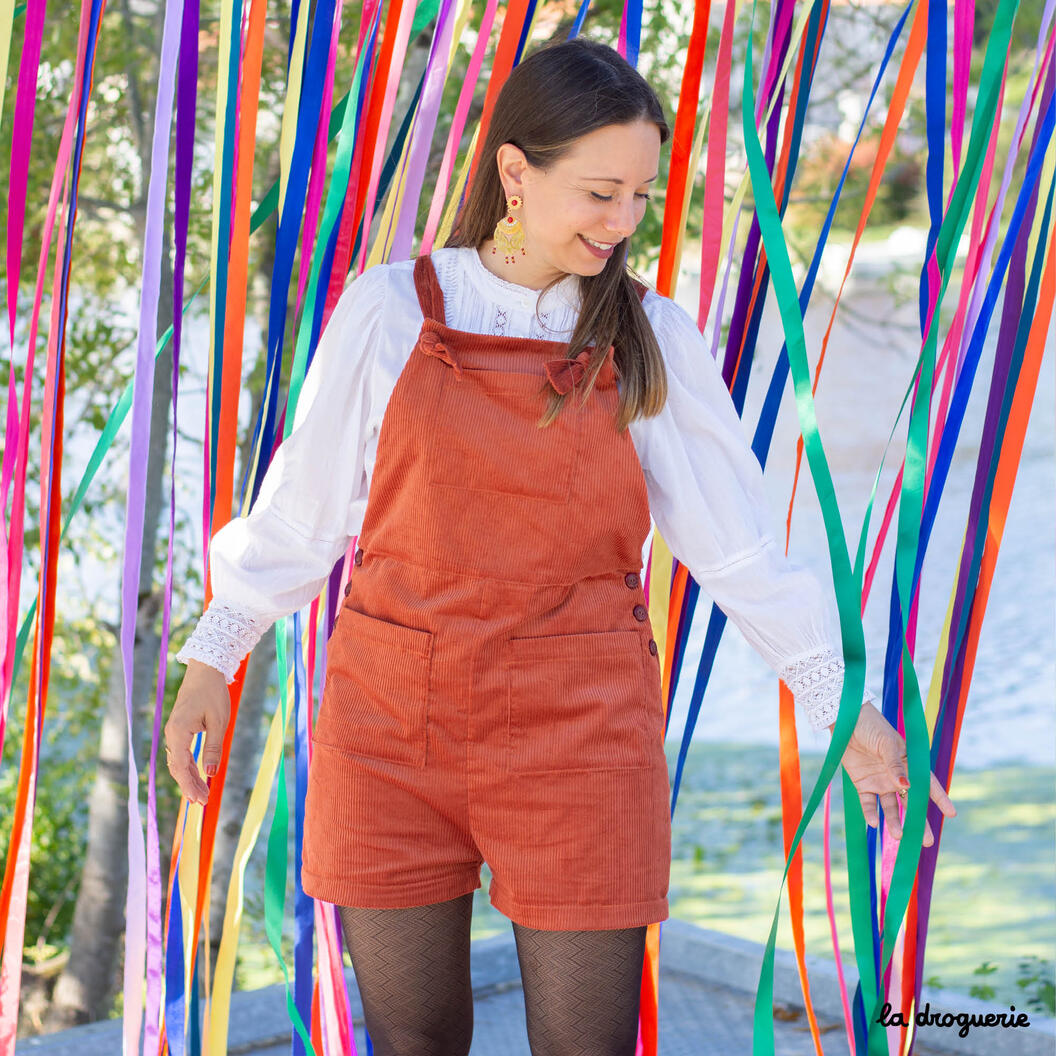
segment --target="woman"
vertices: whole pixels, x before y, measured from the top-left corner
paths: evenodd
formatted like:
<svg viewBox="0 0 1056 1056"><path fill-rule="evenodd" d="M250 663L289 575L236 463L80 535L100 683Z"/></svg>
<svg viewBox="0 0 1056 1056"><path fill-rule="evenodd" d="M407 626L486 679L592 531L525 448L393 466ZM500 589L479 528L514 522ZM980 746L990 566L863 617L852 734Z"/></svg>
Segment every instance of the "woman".
<svg viewBox="0 0 1056 1056"><path fill-rule="evenodd" d="M513 69L496 103L476 176L449 242L430 256L374 267L348 285L320 342L297 408L295 428L276 454L251 514L217 532L209 553L214 599L179 656L189 667L166 729L170 769L187 799L204 802L209 791L190 752L196 732L205 731L204 772L215 773L228 714L227 682L269 623L309 602L357 533L354 565L330 643L307 796L302 881L307 893L338 905L374 1048L384 1054L466 1054L473 1028L468 942L472 894L488 861L491 902L514 922L532 1053L633 1053L646 925L668 917L670 825L659 664L640 576L651 515L674 552L792 689L815 729L834 725L844 670L826 596L812 575L784 559L770 528L760 472L719 373L691 316L629 275L626 245L643 215L669 131L659 99L633 68L608 46L579 39L540 49ZM867 700L844 761L874 826L878 794L894 838L900 836L896 794L907 788L904 741ZM947 815L954 810L934 775L931 795Z"/></svg>

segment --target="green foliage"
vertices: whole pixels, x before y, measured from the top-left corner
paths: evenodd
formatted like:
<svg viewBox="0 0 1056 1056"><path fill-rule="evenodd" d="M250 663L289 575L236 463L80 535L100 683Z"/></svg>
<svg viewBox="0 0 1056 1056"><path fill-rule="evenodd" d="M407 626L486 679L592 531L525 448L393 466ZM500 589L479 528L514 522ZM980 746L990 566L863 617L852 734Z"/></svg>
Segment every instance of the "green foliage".
<svg viewBox="0 0 1056 1056"><path fill-rule="evenodd" d="M797 168L796 187L802 189L793 195L786 215L788 226L801 232L820 231L844 168L851 145L833 134L821 137L806 148ZM870 215L870 226L885 227L911 221L926 222L926 204L922 199L924 184L923 162L918 152L908 150L897 141L889 158ZM877 133L859 142L845 180L833 226L836 230L853 233L861 214L881 138Z"/></svg>
<svg viewBox="0 0 1056 1056"><path fill-rule="evenodd" d="M1012 28L1010 47L1013 53L1021 53L1034 48L1040 31L1044 4L1020 2ZM974 5L975 20L973 30L973 66L981 67L986 47L1001 0L975 0Z"/></svg>
<svg viewBox="0 0 1056 1056"><path fill-rule="evenodd" d="M972 984L969 992L971 996L984 1000L991 1000L996 992L992 986L986 983ZM993 974L998 971L998 966L988 961L985 961L973 970L973 975L985 977Z"/></svg>
<svg viewBox="0 0 1056 1056"><path fill-rule="evenodd" d="M1018 978L1016 983L1024 992L1024 1003L1027 1008L1039 1011L1050 1017L1056 1016L1056 978L1053 961L1030 955L1018 961Z"/></svg>
<svg viewBox="0 0 1056 1056"><path fill-rule="evenodd" d="M86 838L87 799L94 773L94 762L98 747L98 725L112 655L107 634L94 619L66 620L59 614L51 657L51 679L41 747L39 776L33 820L33 837L25 941L26 945L62 947L71 921ZM22 714L15 714L4 745L0 785L0 819L13 819L23 739L9 734L24 729L25 690L29 660L24 661L15 699L23 702ZM5 822L3 834L6 844L11 831Z"/></svg>
<svg viewBox="0 0 1056 1056"><path fill-rule="evenodd" d="M1052 960L1031 954L1017 960L1017 977L1014 985L1023 991L1023 997L1015 1001L1017 1009L1029 1009L1051 1017L1056 1015L1056 974ZM993 986L985 982L972 985L969 990L970 996L993 1002L999 991ZM1001 965L986 960L972 970L972 976L988 977L993 976L1001 970ZM934 989L943 989L938 976L932 975L925 981L925 985Z"/></svg>

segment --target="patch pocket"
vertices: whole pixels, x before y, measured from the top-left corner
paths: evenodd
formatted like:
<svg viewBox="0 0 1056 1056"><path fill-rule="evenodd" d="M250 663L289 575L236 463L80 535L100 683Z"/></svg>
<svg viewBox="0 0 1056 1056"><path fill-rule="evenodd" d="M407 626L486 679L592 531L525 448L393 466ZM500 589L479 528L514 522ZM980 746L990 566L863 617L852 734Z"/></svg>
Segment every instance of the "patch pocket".
<svg viewBox="0 0 1056 1056"><path fill-rule="evenodd" d="M426 764L428 706L433 633L369 616L346 606L341 610L341 627L330 639L325 685L313 737L316 742L352 754L420 767Z"/></svg>
<svg viewBox="0 0 1056 1056"><path fill-rule="evenodd" d="M650 697L646 691L641 640L637 631L627 630L510 639L507 643L506 668L508 707L507 750L508 770L519 773L595 769L635 769L651 766L654 734L648 709Z"/></svg>
<svg viewBox="0 0 1056 1056"><path fill-rule="evenodd" d="M494 370L463 369L460 381L452 369L444 372L437 403L436 426L443 431L444 441L430 446L428 479L432 485L509 494L557 503L568 502L579 441L582 416L569 400L556 420L543 429L536 424L546 407L545 376Z"/></svg>

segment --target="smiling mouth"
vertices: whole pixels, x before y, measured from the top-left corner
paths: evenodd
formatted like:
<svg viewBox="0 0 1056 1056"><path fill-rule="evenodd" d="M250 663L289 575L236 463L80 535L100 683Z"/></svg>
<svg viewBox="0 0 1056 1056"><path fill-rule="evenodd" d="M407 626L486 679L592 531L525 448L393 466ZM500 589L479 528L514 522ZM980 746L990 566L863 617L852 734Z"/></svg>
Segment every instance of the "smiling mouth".
<svg viewBox="0 0 1056 1056"><path fill-rule="evenodd" d="M598 242L581 235L580 237L589 244L600 250L608 250L613 248L617 243L610 243Z"/></svg>

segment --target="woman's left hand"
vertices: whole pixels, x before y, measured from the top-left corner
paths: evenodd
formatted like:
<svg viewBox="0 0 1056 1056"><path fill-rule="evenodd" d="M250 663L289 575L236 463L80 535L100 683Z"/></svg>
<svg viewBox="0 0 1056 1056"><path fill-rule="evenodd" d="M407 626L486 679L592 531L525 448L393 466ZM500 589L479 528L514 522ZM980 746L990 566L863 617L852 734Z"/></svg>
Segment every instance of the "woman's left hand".
<svg viewBox="0 0 1056 1056"><path fill-rule="evenodd" d="M859 793L863 814L868 825L875 828L880 824L876 796L884 810L888 833L894 839L900 839L903 831L898 806L899 792L909 788L907 747L904 740L878 709L868 699L863 702L856 725L842 759L842 764ZM937 776L932 771L930 779L930 796L945 817L954 817L957 812ZM934 844L934 837L929 823L925 820L924 847Z"/></svg>

